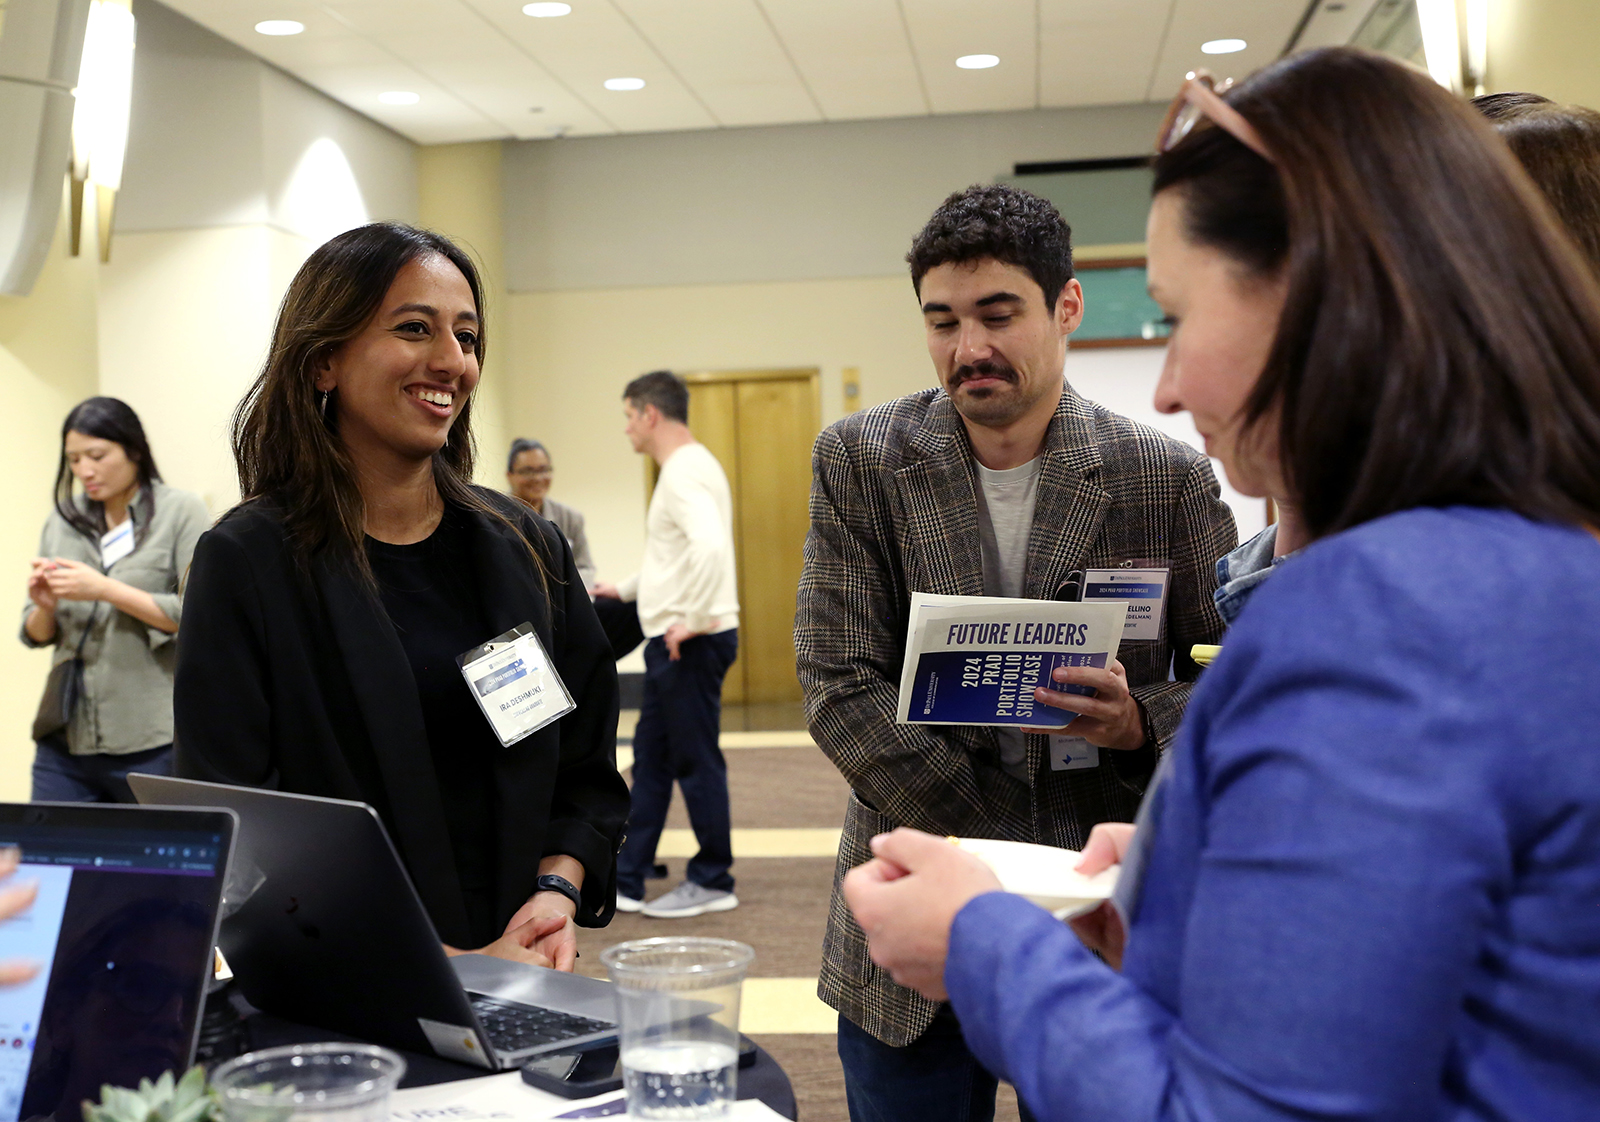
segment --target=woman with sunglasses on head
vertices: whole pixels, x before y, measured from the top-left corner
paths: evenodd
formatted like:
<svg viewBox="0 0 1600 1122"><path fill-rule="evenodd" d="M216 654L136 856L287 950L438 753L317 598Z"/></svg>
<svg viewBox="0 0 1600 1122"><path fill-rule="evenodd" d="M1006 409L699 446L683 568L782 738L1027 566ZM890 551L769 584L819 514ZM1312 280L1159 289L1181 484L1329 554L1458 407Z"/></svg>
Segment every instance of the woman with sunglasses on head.
<svg viewBox="0 0 1600 1122"><path fill-rule="evenodd" d="M446 238L392 222L341 233L309 256L285 295L265 369L235 414L234 447L244 500L202 539L195 553L177 679L177 771L193 778L365 801L382 817L445 944L570 970L577 950L572 924L603 926L613 911L615 856L628 809L627 789L615 766L617 687L613 661L566 542L556 528L510 497L472 485L471 407L486 346L481 286L471 259ZM535 685L547 657L576 708L531 733L492 722L475 695L501 700L498 682ZM516 662L466 681L490 641L530 647ZM544 654L510 632L528 623ZM525 689L492 708L497 713L530 697Z"/></svg>
<svg viewBox="0 0 1600 1122"><path fill-rule="evenodd" d="M1143 810L1126 940L1117 974L1045 912L999 889L991 871L943 840L902 830L875 840L876 859L848 875L844 893L895 980L952 1002L972 1050L1043 1119L1591 1119L1600 1116L1600 696L1600 540L1600 286L1510 153L1469 107L1405 66L1342 48L1297 56L1265 70L1225 98L1190 82L1175 108L1201 111L1201 125L1164 132L1148 233L1151 290L1175 322L1156 404L1188 411L1239 491L1292 496L1311 544L1255 593L1197 688L1162 781Z"/></svg>
<svg viewBox="0 0 1600 1122"><path fill-rule="evenodd" d="M137 413L120 399L101 396L78 403L64 420L53 511L47 519L28 582L21 637L27 647L53 646L53 666L32 732L37 746L32 772L32 797L35 801L134 802L125 777L129 772L170 773L173 733L171 698L181 604L179 589L197 541L211 520L199 497L164 485Z"/></svg>

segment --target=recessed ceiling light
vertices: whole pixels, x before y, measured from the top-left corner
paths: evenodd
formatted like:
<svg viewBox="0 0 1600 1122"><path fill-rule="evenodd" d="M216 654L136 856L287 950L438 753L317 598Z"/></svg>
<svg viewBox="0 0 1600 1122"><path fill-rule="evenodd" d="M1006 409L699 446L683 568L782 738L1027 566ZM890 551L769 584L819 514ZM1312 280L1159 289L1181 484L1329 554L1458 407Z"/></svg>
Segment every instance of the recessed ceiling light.
<svg viewBox="0 0 1600 1122"><path fill-rule="evenodd" d="M417 93L409 91L390 91L379 94L378 101L388 105L414 105L420 101L420 97Z"/></svg>
<svg viewBox="0 0 1600 1122"><path fill-rule="evenodd" d="M524 5L522 9L523 14L536 18L548 18L564 16L570 14L572 5L561 2L536 2Z"/></svg>
<svg viewBox="0 0 1600 1122"><path fill-rule="evenodd" d="M269 36L290 36L302 33L305 29L304 24L293 20L265 20L254 25L254 30L258 33Z"/></svg>
<svg viewBox="0 0 1600 1122"><path fill-rule="evenodd" d="M630 77L608 79L604 82L604 86L607 90L616 91L634 91L644 88L646 84L644 79Z"/></svg>
<svg viewBox="0 0 1600 1122"><path fill-rule="evenodd" d="M993 54L973 54L960 57L956 59L956 64L959 68L968 69L985 69L997 66L1001 60Z"/></svg>
<svg viewBox="0 0 1600 1122"><path fill-rule="evenodd" d="M1234 53L1246 49L1247 45L1245 40L1234 38L1212 40L1201 44L1201 52L1212 55Z"/></svg>

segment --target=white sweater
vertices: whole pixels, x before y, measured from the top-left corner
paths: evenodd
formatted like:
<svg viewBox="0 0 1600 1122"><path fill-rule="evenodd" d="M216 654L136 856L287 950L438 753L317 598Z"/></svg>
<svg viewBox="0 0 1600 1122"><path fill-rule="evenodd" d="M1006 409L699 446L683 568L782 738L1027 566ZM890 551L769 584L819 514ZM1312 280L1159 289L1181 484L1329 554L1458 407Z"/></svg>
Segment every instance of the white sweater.
<svg viewBox="0 0 1600 1122"><path fill-rule="evenodd" d="M647 514L647 537L641 571L617 586L623 600L635 600L644 636L657 637L679 622L695 633L725 631L738 626L738 602L730 488L721 465L705 446L696 442L679 447L663 462Z"/></svg>

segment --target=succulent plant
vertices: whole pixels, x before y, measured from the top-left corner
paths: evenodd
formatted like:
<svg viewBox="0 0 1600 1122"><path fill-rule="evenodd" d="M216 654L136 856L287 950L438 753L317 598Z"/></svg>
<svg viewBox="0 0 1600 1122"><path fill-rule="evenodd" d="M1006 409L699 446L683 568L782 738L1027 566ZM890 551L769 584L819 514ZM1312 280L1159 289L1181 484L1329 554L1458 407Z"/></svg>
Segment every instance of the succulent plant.
<svg viewBox="0 0 1600 1122"><path fill-rule="evenodd" d="M83 1101L83 1122L221 1122L222 1114L218 1100L208 1086L204 1069L197 1064L176 1081L170 1071L162 1074L155 1082L143 1078L137 1090L103 1086L100 1104Z"/></svg>

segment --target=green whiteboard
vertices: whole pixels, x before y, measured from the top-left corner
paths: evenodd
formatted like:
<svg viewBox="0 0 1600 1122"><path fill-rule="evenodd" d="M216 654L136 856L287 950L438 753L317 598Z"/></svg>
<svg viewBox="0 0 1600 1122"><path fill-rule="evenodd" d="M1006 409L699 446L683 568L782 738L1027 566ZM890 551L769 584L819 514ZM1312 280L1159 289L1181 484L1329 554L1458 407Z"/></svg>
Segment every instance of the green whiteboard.
<svg viewBox="0 0 1600 1122"><path fill-rule="evenodd" d="M1141 264L1120 264L1110 268L1096 268L1091 265L1079 265L1076 275L1084 291L1085 311L1081 325L1071 338L1074 343L1123 341L1158 343L1168 335L1170 329L1160 322L1164 314L1146 291L1146 268Z"/></svg>

